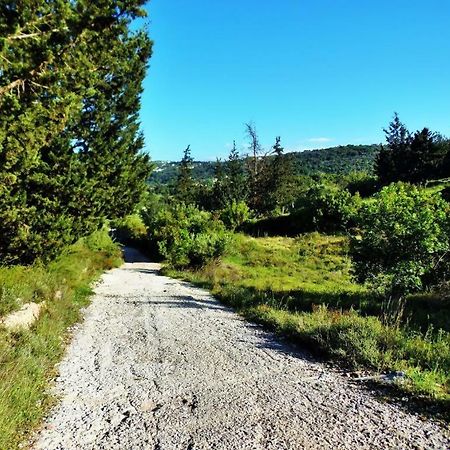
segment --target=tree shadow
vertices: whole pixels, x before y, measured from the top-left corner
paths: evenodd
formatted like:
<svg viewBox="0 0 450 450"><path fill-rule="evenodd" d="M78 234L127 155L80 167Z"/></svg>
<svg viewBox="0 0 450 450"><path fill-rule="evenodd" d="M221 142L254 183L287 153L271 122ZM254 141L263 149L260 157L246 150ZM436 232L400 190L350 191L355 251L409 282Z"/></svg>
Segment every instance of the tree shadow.
<svg viewBox="0 0 450 450"><path fill-rule="evenodd" d="M419 416L424 416L429 419L444 422L444 426L448 427L450 420L450 399L432 399L413 395L402 390L394 384L385 384L371 380L359 384L380 402L385 403L393 404L405 411L411 414Z"/></svg>
<svg viewBox="0 0 450 450"><path fill-rule="evenodd" d="M133 247L125 246L122 251L123 253L123 257L126 263L143 263L150 262L149 258L142 253L142 252L137 249Z"/></svg>
<svg viewBox="0 0 450 450"><path fill-rule="evenodd" d="M203 309L220 310L234 312L231 308L224 306L216 300L200 299L187 295L152 295L150 299L132 299L130 302L136 305L142 305L157 306L167 308L188 309L205 310ZM165 300L152 300L161 298Z"/></svg>
<svg viewBox="0 0 450 450"><path fill-rule="evenodd" d="M149 275L161 275L160 270L161 269L155 268L148 269L146 268L135 268L131 267L133 268L126 268L122 269L125 270L129 272L139 273Z"/></svg>

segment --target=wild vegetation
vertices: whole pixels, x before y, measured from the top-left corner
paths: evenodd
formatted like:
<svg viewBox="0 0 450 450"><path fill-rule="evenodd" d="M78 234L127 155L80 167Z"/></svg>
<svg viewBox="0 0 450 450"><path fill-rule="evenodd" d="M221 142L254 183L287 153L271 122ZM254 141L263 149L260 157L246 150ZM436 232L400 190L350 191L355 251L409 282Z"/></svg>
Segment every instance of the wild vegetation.
<svg viewBox="0 0 450 450"><path fill-rule="evenodd" d="M103 270L118 266L121 262L121 253L118 246L111 239L106 231L102 230L94 233L65 249L57 258L45 265L41 264L0 268L0 289L2 314L10 311L27 302L45 303L39 318L29 329L7 329L0 326L0 449L17 449L31 429L37 426L53 401L48 390L49 380L56 375L55 366L63 354L68 328L79 320L81 308L87 305L92 291L90 286Z"/></svg>
<svg viewBox="0 0 450 450"><path fill-rule="evenodd" d="M436 133L422 131L410 136L396 114L386 133L386 144L374 159L374 171L341 174L323 173L298 174L293 159L286 156L278 136L271 147L264 149L253 124L247 124L248 153L240 156L234 144L227 161L215 163L213 179L206 182L193 177L194 162L188 146L173 184L155 189L141 215L147 230L147 246L166 260L166 272L208 287L221 299L250 319L264 324L320 353L339 360L350 369L368 369L376 372L400 371L405 373L400 389L447 404L450 398L450 335L448 285L450 215L445 195L446 179L445 164L449 141ZM399 160L407 167L428 167L428 172L406 179L396 165ZM389 170L389 182L385 175L385 170Z"/></svg>

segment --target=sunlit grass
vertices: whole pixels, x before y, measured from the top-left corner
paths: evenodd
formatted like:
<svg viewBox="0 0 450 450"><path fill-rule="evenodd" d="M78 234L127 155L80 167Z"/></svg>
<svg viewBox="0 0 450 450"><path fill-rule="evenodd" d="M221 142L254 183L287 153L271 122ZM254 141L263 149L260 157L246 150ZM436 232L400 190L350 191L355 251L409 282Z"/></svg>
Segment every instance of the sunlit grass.
<svg viewBox="0 0 450 450"><path fill-rule="evenodd" d="M250 286L256 289L270 289L282 292L288 292L292 290L311 290L319 293L332 291L345 292L364 292L363 288L352 282L350 274L350 261L346 255L347 241L344 236L328 236L317 233L312 233L296 238L275 237L259 238L254 238L242 235L236 235L231 249L228 254L223 260L223 264L215 270L219 270L217 279L232 277L240 278L244 286Z"/></svg>
<svg viewBox="0 0 450 450"><path fill-rule="evenodd" d="M89 284L104 270L118 265L121 260L119 249L105 232L98 232L70 247L58 258L47 266L4 268L0 269L0 286L8 286L12 298L20 297L16 304L32 300L38 302L45 301L45 306L40 318L29 330L19 331L9 331L0 327L0 449L16 449L33 427L37 426L53 400L47 393L49 381L55 374L55 365L63 354L67 328L80 319L80 308L87 305L91 291ZM3 311L11 310L15 305L11 302L0 305Z"/></svg>

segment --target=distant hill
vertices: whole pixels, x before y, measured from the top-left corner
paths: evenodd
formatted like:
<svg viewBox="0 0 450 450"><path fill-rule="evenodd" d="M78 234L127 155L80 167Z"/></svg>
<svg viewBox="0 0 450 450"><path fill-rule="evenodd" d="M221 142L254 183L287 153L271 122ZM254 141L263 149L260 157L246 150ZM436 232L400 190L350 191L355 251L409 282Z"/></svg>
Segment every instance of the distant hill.
<svg viewBox="0 0 450 450"><path fill-rule="evenodd" d="M379 149L379 145L347 145L323 149L309 150L298 152L287 153L284 157L291 158L297 175L311 175L322 172L344 175L354 171L366 171L372 174L374 161ZM151 176L150 181L151 184L170 184L176 179L179 162L171 162L155 161L156 167ZM196 161L193 165L193 178L203 181L214 177L214 168L216 163L211 161Z"/></svg>

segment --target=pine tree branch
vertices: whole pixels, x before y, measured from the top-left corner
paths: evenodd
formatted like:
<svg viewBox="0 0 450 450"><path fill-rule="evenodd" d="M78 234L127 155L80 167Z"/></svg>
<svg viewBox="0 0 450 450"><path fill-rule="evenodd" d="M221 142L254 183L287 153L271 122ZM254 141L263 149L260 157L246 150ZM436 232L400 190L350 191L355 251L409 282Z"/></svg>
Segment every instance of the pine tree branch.
<svg viewBox="0 0 450 450"><path fill-rule="evenodd" d="M25 79L18 79L1 88L0 89L0 98L7 93L16 88L24 90L24 86L26 81Z"/></svg>
<svg viewBox="0 0 450 450"><path fill-rule="evenodd" d="M61 30L57 28L49 30L36 32L32 33L24 34L21 32L18 34L12 35L7 37L6 40L7 41L21 40L26 39L38 37L43 35L49 33L59 32Z"/></svg>
<svg viewBox="0 0 450 450"><path fill-rule="evenodd" d="M32 83L36 85L40 85L31 79L36 76L40 76L44 74L46 67L49 63L49 61L43 61L37 69L33 69L33 70L29 72L29 76L25 78L16 79L16 80L3 87L0 87L0 98L14 89L18 87L18 93L22 88L23 93L25 89L25 84L28 82Z"/></svg>

